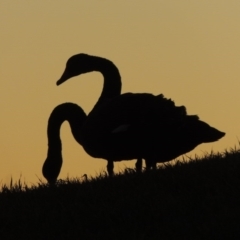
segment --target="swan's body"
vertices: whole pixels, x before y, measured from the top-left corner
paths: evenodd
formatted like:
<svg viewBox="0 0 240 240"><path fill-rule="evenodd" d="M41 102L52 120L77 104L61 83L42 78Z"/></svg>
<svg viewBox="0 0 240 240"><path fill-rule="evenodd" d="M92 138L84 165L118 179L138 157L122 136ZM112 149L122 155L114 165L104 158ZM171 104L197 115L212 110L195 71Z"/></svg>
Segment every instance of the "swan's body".
<svg viewBox="0 0 240 240"><path fill-rule="evenodd" d="M48 149L47 158L44 163L42 170L43 175L49 183L55 183L60 172L62 164L62 147L60 135L60 129L62 124L65 120L69 122L71 129L73 135L75 139L80 145L82 144L80 136L81 136L81 128L87 117L84 111L77 104L69 103L65 103L59 105L55 107L50 116L48 122L47 132L48 142Z"/></svg>
<svg viewBox="0 0 240 240"><path fill-rule="evenodd" d="M81 74L93 71L98 71L102 73L104 77L104 84L102 93L98 101L88 116L83 126L81 134L82 141L82 145L88 154L97 158L104 158L109 160L108 170L113 169L113 161L116 161L145 158L148 169L155 166L157 162L163 162L171 160L179 156L192 150L201 143L212 142L222 138L225 134L203 122L196 116L188 116L184 106L176 107L173 101L165 98L161 95L155 96L151 94L143 93L139 94L127 93L120 95L121 89L121 78L117 68L111 61L103 58L81 54L73 56L68 60L65 71L57 83L57 86L70 78Z"/></svg>

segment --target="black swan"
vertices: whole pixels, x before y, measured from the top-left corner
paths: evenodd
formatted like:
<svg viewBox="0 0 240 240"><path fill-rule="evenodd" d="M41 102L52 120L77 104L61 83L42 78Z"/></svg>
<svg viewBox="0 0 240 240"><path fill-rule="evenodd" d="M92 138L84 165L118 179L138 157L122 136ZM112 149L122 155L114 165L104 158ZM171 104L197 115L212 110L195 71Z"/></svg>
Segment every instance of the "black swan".
<svg viewBox="0 0 240 240"><path fill-rule="evenodd" d="M213 142L218 140L226 134L218 130L199 120L198 116L192 115L187 115L186 110L184 106L177 107L171 99L166 99L162 94L155 96L148 93L126 93L120 95L121 89L121 78L117 67L110 61L100 57L83 54L78 54L71 57L67 62L65 70L61 77L57 82L57 86L74 76L93 71L97 71L101 72L104 78L104 86L100 97L84 123L81 131L82 145L86 152L93 157L108 159L108 170L109 174L113 174L113 161L129 160L145 158L147 168L155 167L157 162L165 162L173 159L192 150L201 143Z"/></svg>
<svg viewBox="0 0 240 240"><path fill-rule="evenodd" d="M60 136L60 129L62 124L65 120L69 122L73 136L78 143L81 144L80 133L81 127L86 119L88 117L83 110L77 104L69 103L63 103L54 108L49 118L48 123L47 131L48 143L48 150L47 157L43 165L42 170L43 175L47 180L51 184L55 183L60 172L62 164L62 146Z"/></svg>
<svg viewBox="0 0 240 240"><path fill-rule="evenodd" d="M51 113L48 121L47 132L48 144L48 148L47 157L43 165L42 170L43 175L47 180L51 184L55 183L60 172L63 160L62 157L62 147L60 135L60 130L61 126L64 121L68 121L69 122L74 139L82 146L81 135L81 127L86 120L87 116L84 111L79 105L72 103L67 102L59 105L55 107ZM142 166L142 161L143 160L139 159L136 164L136 168L137 172L141 172Z"/></svg>

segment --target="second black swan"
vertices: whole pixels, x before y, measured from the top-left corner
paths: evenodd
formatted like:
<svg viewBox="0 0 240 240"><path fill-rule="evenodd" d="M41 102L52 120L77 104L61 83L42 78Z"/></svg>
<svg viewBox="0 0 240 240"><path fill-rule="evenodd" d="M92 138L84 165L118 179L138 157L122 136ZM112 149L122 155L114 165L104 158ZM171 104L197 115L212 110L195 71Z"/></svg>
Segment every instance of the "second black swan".
<svg viewBox="0 0 240 240"><path fill-rule="evenodd" d="M54 108L50 115L48 120L47 131L48 146L47 157L43 165L42 170L43 175L47 180L51 184L55 183L60 172L62 165L63 161L62 154L62 145L60 136L60 132L61 126L64 121L68 121L74 138L78 144L82 145L81 136L81 130L82 126L86 120L87 116L83 109L79 105L72 103L68 102L59 105ZM136 165L137 172L140 172L142 169L142 161L143 160L139 159Z"/></svg>

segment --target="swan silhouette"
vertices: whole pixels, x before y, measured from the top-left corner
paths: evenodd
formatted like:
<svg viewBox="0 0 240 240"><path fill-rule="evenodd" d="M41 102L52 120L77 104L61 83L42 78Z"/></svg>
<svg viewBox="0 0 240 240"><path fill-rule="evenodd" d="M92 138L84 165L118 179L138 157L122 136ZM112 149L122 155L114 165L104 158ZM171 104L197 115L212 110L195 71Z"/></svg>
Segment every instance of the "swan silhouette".
<svg viewBox="0 0 240 240"><path fill-rule="evenodd" d="M43 165L42 170L43 175L47 180L51 184L55 183L60 172L63 160L62 155L62 147L60 135L60 130L61 126L64 121L68 121L70 125L71 131L75 140L82 146L81 133L81 128L83 124L86 120L87 116L83 109L79 105L72 103L67 102L59 105L55 107L51 113L48 121L47 132L48 144L48 148L47 157ZM136 164L136 168L137 172L140 172L142 168L142 159L139 159Z"/></svg>
<svg viewBox="0 0 240 240"><path fill-rule="evenodd" d="M104 78L103 90L97 102L88 116L82 127L81 134L82 145L86 152L93 157L108 159L108 164L107 168L110 175L113 174L113 162L117 161L145 158L147 168L155 168L157 162L163 162L171 160L194 149L198 144L217 141L226 134L214 128L202 121L195 115L187 115L185 106L175 106L175 103L170 99L166 99L162 94L155 96L149 93L127 93L121 94L121 76L116 66L108 59L81 53L70 57L61 78L57 82L58 86L70 78L85 73L96 71L101 72Z"/></svg>
<svg viewBox="0 0 240 240"><path fill-rule="evenodd" d="M48 144L48 148L47 157L43 165L42 170L43 175L47 180L51 184L55 183L60 172L63 160L62 159L62 147L60 135L60 129L62 124L65 120L69 122L71 129L73 135L76 141L80 144L82 144L80 131L83 124L87 117L87 116L80 106L76 104L72 103L63 103L54 108L52 112L49 117L47 130Z"/></svg>

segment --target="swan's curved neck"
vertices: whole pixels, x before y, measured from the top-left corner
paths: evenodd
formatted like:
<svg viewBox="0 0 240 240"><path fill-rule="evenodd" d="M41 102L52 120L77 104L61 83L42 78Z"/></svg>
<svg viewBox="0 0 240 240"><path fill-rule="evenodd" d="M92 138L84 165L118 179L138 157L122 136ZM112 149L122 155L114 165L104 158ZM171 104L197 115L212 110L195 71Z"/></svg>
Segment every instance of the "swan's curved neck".
<svg viewBox="0 0 240 240"><path fill-rule="evenodd" d="M121 93L121 77L119 72L116 66L110 61L106 59L102 58L97 58L95 71L97 71L101 72L104 78L103 90L95 106L99 104L103 101L108 100L120 95Z"/></svg>
<svg viewBox="0 0 240 240"><path fill-rule="evenodd" d="M48 146L51 148L61 148L61 144L60 131L61 126L64 121L68 121L70 125L72 133L76 141L80 144L81 144L81 140L80 135L81 128L87 117L83 110L77 105L76 104L66 103L67 104L60 105L54 109L49 118L48 123L47 133L48 139Z"/></svg>
<svg viewBox="0 0 240 240"><path fill-rule="evenodd" d="M62 125L63 121L59 120L56 116L57 115L51 115L48 122L47 133L48 141L48 145L49 149L61 149L60 129L61 125Z"/></svg>

